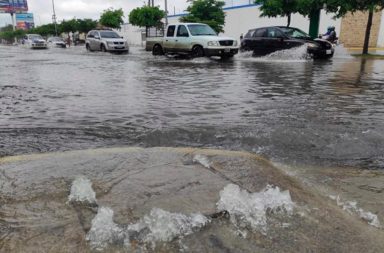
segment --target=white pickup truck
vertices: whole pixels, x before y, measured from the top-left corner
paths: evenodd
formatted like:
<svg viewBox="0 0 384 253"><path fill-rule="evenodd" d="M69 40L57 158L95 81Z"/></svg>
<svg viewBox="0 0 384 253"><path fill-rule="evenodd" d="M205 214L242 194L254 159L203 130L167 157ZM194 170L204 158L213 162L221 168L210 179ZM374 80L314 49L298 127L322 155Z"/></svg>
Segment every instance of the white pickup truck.
<svg viewBox="0 0 384 253"><path fill-rule="evenodd" d="M171 24L166 27L164 37L148 37L146 43L146 51L152 51L153 55L174 54L185 54L193 57L214 56L219 56L222 58L227 58L232 57L237 54L239 49L237 40L227 37L219 37L211 27L205 24L195 23L181 23L177 24Z"/></svg>

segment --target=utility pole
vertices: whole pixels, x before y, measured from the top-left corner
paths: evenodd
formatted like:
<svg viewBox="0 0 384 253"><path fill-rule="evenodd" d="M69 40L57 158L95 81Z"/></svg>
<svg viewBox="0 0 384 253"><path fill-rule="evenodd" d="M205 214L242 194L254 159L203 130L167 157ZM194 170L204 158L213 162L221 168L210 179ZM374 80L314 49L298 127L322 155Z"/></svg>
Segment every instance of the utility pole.
<svg viewBox="0 0 384 253"><path fill-rule="evenodd" d="M168 11L167 0L165 0L165 24L167 27L168 23Z"/></svg>
<svg viewBox="0 0 384 253"><path fill-rule="evenodd" d="M12 6L10 13L12 21L13 32L14 31L16 31L16 19L15 21L16 17L16 11L14 3L14 0L12 0L12 4L11 8ZM17 41L17 39L15 36L14 38L14 42L16 45Z"/></svg>
<svg viewBox="0 0 384 253"><path fill-rule="evenodd" d="M55 26L55 32L56 36L58 35L57 28L57 22L56 18L55 9L54 0L52 0L52 4L53 10L52 20Z"/></svg>

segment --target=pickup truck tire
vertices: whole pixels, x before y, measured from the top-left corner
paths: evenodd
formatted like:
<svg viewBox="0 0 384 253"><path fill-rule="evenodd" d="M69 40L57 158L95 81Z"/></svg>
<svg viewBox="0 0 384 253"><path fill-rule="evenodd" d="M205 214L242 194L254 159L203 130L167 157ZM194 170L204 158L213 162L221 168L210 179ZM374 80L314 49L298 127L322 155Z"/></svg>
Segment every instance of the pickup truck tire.
<svg viewBox="0 0 384 253"><path fill-rule="evenodd" d="M94 51L93 50L92 51L89 44L86 44L86 50L90 52Z"/></svg>
<svg viewBox="0 0 384 253"><path fill-rule="evenodd" d="M199 57L203 57L204 55L204 51L203 47L202 47L198 45L194 46L192 49L192 54L191 52L192 57L196 58Z"/></svg>
<svg viewBox="0 0 384 253"><path fill-rule="evenodd" d="M156 56L160 55L164 55L164 52L162 46L158 44L154 45L154 46L152 50L152 54Z"/></svg>

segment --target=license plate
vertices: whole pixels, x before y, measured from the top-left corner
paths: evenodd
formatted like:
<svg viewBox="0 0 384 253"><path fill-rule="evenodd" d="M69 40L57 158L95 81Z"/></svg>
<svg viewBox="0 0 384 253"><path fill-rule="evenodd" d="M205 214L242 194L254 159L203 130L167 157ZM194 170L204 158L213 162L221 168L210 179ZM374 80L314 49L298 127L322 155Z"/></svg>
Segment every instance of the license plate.
<svg viewBox="0 0 384 253"><path fill-rule="evenodd" d="M326 50L326 53L327 55L332 54L332 50Z"/></svg>
<svg viewBox="0 0 384 253"><path fill-rule="evenodd" d="M230 50L231 49L228 48L224 49L224 52L230 52Z"/></svg>

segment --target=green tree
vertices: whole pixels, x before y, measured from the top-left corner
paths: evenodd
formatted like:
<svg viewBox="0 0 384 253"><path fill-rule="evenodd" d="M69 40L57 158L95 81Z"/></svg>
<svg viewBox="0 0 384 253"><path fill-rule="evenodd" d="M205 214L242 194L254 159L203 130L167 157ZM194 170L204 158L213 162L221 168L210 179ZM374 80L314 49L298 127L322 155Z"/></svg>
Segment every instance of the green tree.
<svg viewBox="0 0 384 253"><path fill-rule="evenodd" d="M102 13L99 21L101 25L112 28L120 28L123 23L124 23L123 19L124 15L122 8L115 10L113 8L109 8L109 9L103 11L103 13Z"/></svg>
<svg viewBox="0 0 384 253"><path fill-rule="evenodd" d="M131 11L129 15L129 23L136 26L145 27L161 27L163 23L161 21L165 16L165 12L161 10L157 7L144 6L142 7L136 8Z"/></svg>
<svg viewBox="0 0 384 253"><path fill-rule="evenodd" d="M225 2L218 0L195 0L187 7L188 15L180 18L180 22L193 22L204 23L212 27L217 33L224 32L223 28L225 23L225 14L223 10L223 6L225 5Z"/></svg>
<svg viewBox="0 0 384 253"><path fill-rule="evenodd" d="M363 54L368 54L369 44L371 31L373 20L373 16L375 11L380 11L384 9L384 1L382 0L350 0L349 3L349 11L353 12L358 11L368 11L368 19L367 21L365 35L363 49Z"/></svg>
<svg viewBox="0 0 384 253"><path fill-rule="evenodd" d="M295 13L299 12L299 4L298 0L255 0L256 5L257 4L261 4L261 5L260 9L262 13L261 14L262 17L276 17L280 16L283 17L287 17L287 25L289 28L291 21L291 15Z"/></svg>
<svg viewBox="0 0 384 253"><path fill-rule="evenodd" d="M55 33L55 25L53 24L47 24L33 28L28 31L28 33L34 33L39 34L46 37L50 35L54 35ZM60 32L60 26L58 26L58 32Z"/></svg>
<svg viewBox="0 0 384 253"><path fill-rule="evenodd" d="M4 39L5 40L9 43L12 43L14 40L14 38L19 39L20 39L25 35L25 31L19 29L14 31L12 25L9 30L9 27L5 27L1 29L0 34L0 39Z"/></svg>
<svg viewBox="0 0 384 253"><path fill-rule="evenodd" d="M79 31L81 33L86 33L93 29L97 27L97 21L90 19L77 19L77 27L76 31Z"/></svg>

